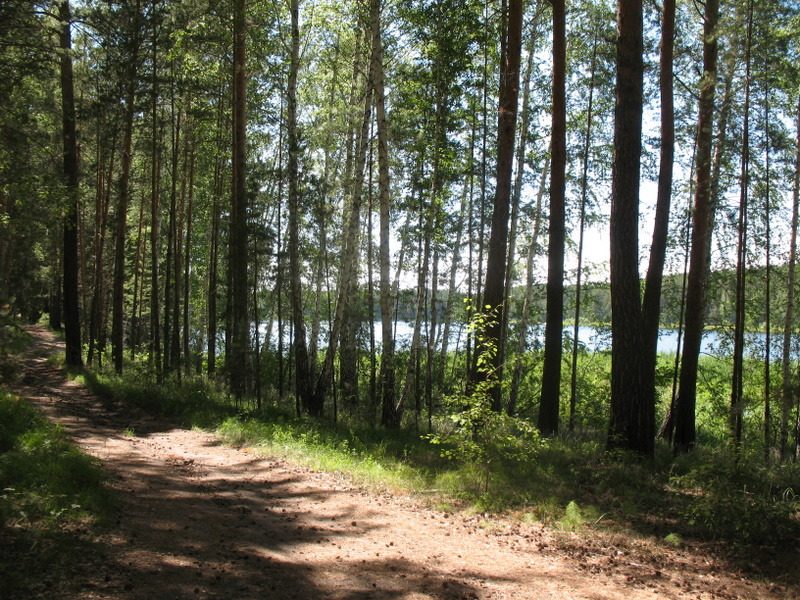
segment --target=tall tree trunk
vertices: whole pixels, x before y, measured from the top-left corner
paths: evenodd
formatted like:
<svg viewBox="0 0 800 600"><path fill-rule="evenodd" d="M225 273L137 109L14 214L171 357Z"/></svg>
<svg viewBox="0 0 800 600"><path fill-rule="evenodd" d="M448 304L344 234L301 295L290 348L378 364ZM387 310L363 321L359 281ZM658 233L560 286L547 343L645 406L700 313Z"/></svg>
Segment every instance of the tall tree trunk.
<svg viewBox="0 0 800 600"><path fill-rule="evenodd" d="M245 0L236 0L234 6L233 134L231 230L229 269L232 269L232 316L233 324L231 344L232 354L228 362L231 388L235 396L240 399L246 391L249 371L247 363L249 344L248 293L247 276L248 266L246 163L246 85L247 79L245 50L246 42L246 19Z"/></svg>
<svg viewBox="0 0 800 600"><path fill-rule="evenodd" d="M181 382L183 361L180 335L182 318L180 309L184 286L183 275L183 248L186 206L186 196L188 153L188 140L184 135L183 146L183 161L179 170L181 183L176 218L176 226L174 238L174 292L172 300L172 309L173 313L171 335L171 354L178 381Z"/></svg>
<svg viewBox="0 0 800 600"><path fill-rule="evenodd" d="M81 339L79 297L78 266L78 161L75 114L74 89L71 49L71 14L68 0L62 0L59 7L60 31L60 70L62 105L63 168L68 199L66 205L63 228L63 309L66 356L66 367L79 368L83 366Z"/></svg>
<svg viewBox="0 0 800 600"><path fill-rule="evenodd" d="M193 139L189 144L190 148L188 194L188 207L186 211L186 230L183 287L184 296L183 301L183 337L182 344L186 375L190 373L191 369L190 350L190 302L191 288L190 284L192 239L192 226L194 206L195 150Z"/></svg>
<svg viewBox="0 0 800 600"><path fill-rule="evenodd" d="M416 311L408 362L401 396L394 409L393 414L396 420L385 425L395 428L400 426L403 414L413 395L416 401L415 405L418 414L419 404L419 395L416 383L419 375L419 358L421 343L421 328L424 317L426 301L426 283L430 266L431 242L430 231L432 227L429 213L427 217L422 210L420 216L421 221L420 226L421 233L424 237L423 247L419 253L420 264L418 269L417 288Z"/></svg>
<svg viewBox="0 0 800 600"><path fill-rule="evenodd" d="M127 218L129 198L129 184L132 159L132 141L138 66L139 38L139 26L141 11L139 0L135 4L132 25L133 36L129 66L126 72L126 83L124 129L120 180L116 219L112 315L112 355L115 371L121 374L123 367L124 335L124 294L125 272L125 253Z"/></svg>
<svg viewBox="0 0 800 600"><path fill-rule="evenodd" d="M8 302L11 290L7 284L11 273L12 263L12 236L9 225L10 221L10 207L11 203L10 194L8 188L4 187L0 190L0 284L0 305L4 305ZM58 248L54 248L53 255L58 257L60 254ZM56 311L61 309L53 307ZM58 302L58 307L62 304Z"/></svg>
<svg viewBox="0 0 800 600"><path fill-rule="evenodd" d="M672 190L675 136L674 129L673 66L675 24L675 0L664 0L662 14L662 31L660 63L661 129L660 162L655 220L642 308L642 409L639 415L640 435L648 454L653 452L653 444L655 433L655 407L656 403L655 378L663 276L669 229L669 218Z"/></svg>
<svg viewBox="0 0 800 600"><path fill-rule="evenodd" d="M207 296L208 312L207 371L209 376L214 376L216 372L217 340L217 329L218 313L217 308L218 292L219 238L220 240L221 210L219 201L222 187L222 165L218 159L215 170L215 187L212 205L209 259L208 292Z"/></svg>
<svg viewBox="0 0 800 600"><path fill-rule="evenodd" d="M88 335L88 312L90 304L89 297L90 290L88 270L91 268L87 256L88 243L87 224L90 217L81 200L78 206L78 258L79 266L78 270L79 290L79 302L80 332L82 343L84 343Z"/></svg>
<svg viewBox="0 0 800 600"><path fill-rule="evenodd" d="M290 289L290 296L292 308L293 338L295 369L295 391L299 404L313 416L320 416L323 408L317 404L313 391L312 375L309 365L305 320L303 311L299 230L300 211L299 200L299 147L297 133L297 77L299 69L299 0L291 0L290 8L291 18L291 54L287 90L288 189L288 218L289 238L288 242Z"/></svg>
<svg viewBox="0 0 800 600"><path fill-rule="evenodd" d="M527 61L523 78L523 94L520 112L521 120L519 127L519 142L516 159L516 169L512 191L511 206L511 219L505 275L505 285L509 299L513 286L513 274L516 263L516 246L523 181L525 172L530 112L529 108L531 87L531 81L538 37L537 33L540 15L543 11L543 5L539 5L536 9L528 35L527 56ZM502 328L506 333L498 350L500 363L505 365L508 346L509 324L511 304L503 313ZM451 292L453 289L455 272L451 271ZM459 241L461 233L459 228Z"/></svg>
<svg viewBox="0 0 800 600"><path fill-rule="evenodd" d="M89 319L89 343L87 361L91 364L94 359L96 347L100 337L100 329L103 318L106 294L105 277L105 263L104 259L111 191L111 182L113 178L114 160L116 152L116 140L117 128L113 129L111 140L107 176L104 177L102 161L99 161L98 174L98 186L95 204L95 227L93 277L93 289Z"/></svg>
<svg viewBox="0 0 800 600"><path fill-rule="evenodd" d="M687 287L686 316L686 329L678 395L676 401L674 447L680 451L688 451L694 446L696 438L695 415L698 361L702 337L708 273L708 258L711 240L713 213L712 169L713 119L717 71L717 26L719 15L719 0L706 0L703 34L703 67L704 73L701 83L699 106L697 152L697 170L689 272Z"/></svg>
<svg viewBox="0 0 800 600"><path fill-rule="evenodd" d="M447 362L455 300L457 290L456 285L458 271L460 267L464 225L468 215L468 199L469 187L465 183L463 191L456 230L456 239L453 248L449 275L448 292L445 307L442 341L437 368L440 387L444 378L444 373Z"/></svg>
<svg viewBox="0 0 800 600"><path fill-rule="evenodd" d="M386 119L380 16L380 0L372 0L371 6L372 48L374 95L378 144L379 225L379 277L381 320L381 359L380 363L381 413L381 424L385 426L398 422L394 413L396 388L395 347L392 326L393 319L392 300L392 291L390 283L390 223L391 213L389 164L388 155L388 129Z"/></svg>
<svg viewBox="0 0 800 600"><path fill-rule="evenodd" d="M316 258L314 280L315 288L309 347L310 368L313 373L316 369L322 314L322 305L323 285L325 278L325 267L328 250L328 221L330 216L328 208L328 195L327 186L323 186L321 197L314 208L314 215L316 227L318 250ZM325 155L322 181L327 183L330 179L330 169L333 140L332 135L333 115L329 113L329 122L324 153ZM335 104L335 86L331 84L331 89L328 100L330 110L333 111ZM335 67L332 79L335 84L336 74Z"/></svg>
<svg viewBox="0 0 800 600"><path fill-rule="evenodd" d="M569 413L568 430L573 432L575 424L577 397L577 371L581 309L583 255L586 218L586 207L588 200L588 181L589 159L592 131L597 54L597 33L595 33L593 41L590 73L590 82L582 160L581 193L578 248L575 293L575 307L573 329L570 388Z"/></svg>
<svg viewBox="0 0 800 600"><path fill-rule="evenodd" d="M285 179L284 168L284 126L285 122L284 103L282 97L280 111L280 123L278 143L278 172L276 220L276 267L275 286L277 321L277 348L278 370L278 398L282 399L285 392L284 332L283 305L284 276L283 269L284 248L286 244L283 228L283 216L284 196L283 192Z"/></svg>
<svg viewBox="0 0 800 600"><path fill-rule="evenodd" d="M425 317L427 330L426 349L425 401L428 413L428 430L432 430L433 399L434 391L434 375L433 371L435 359L437 323L438 319L437 302L439 273L438 269L439 261L439 252L437 246L433 244L430 291L430 295ZM438 207L434 231L439 231L440 227L438 223ZM436 233L432 234L435 240Z"/></svg>
<svg viewBox="0 0 800 600"><path fill-rule="evenodd" d="M426 344L425 402L428 410L429 431L432 423L433 389L434 383L433 367L436 343L436 335L438 319L437 303L439 272L439 251L438 244L433 243L430 288L430 295L425 317L427 331ZM441 176L441 159L443 142L442 138L444 127L442 121L443 108L447 101L446 92L440 85L436 85L435 94L436 95L433 140L433 151L431 175L430 205L427 209L433 213L433 229L428 233L435 241L441 228L442 185Z"/></svg>
<svg viewBox="0 0 800 600"><path fill-rule="evenodd" d="M157 20L154 20L152 36L152 91L151 106L152 120L151 143L151 217L150 240L151 250L150 265L150 335L149 360L157 375L157 381L161 383L162 373L162 353L160 327L160 308L159 259L160 199L160 163L158 109L158 70L157 65L158 31Z"/></svg>
<svg viewBox="0 0 800 600"><path fill-rule="evenodd" d="M771 438L771 304L771 277L772 273L771 254L771 225L770 221L771 215L770 181L771 175L769 122L770 124L769 99L769 89L765 90L764 108L765 162L765 178L764 182L765 192L764 208L765 236L765 344L764 379L764 458L766 463L770 460Z"/></svg>
<svg viewBox="0 0 800 600"><path fill-rule="evenodd" d="M639 417L644 401L641 384L641 305L638 263L638 233L641 138L643 103L643 22L641 0L619 0L618 7L617 72L612 181L610 235L611 241L610 270L612 316L611 417L607 444L609 449L624 448L647 454L652 453L652 441L645 439L639 425Z"/></svg>
<svg viewBox="0 0 800 600"><path fill-rule="evenodd" d="M63 239L63 225L61 229L58 233L57 237L53 242L53 247L52 251L53 255L57 257L57 264L55 269L53 269L52 278L50 285L51 289L49 301L49 327L55 331L62 331L63 329L63 279L63 248L64 244Z"/></svg>
<svg viewBox="0 0 800 600"><path fill-rule="evenodd" d="M533 298L534 268L534 263L541 227L541 208L545 190L547 177L550 171L550 153L548 153L541 172L536 199L534 226L526 256L526 273L525 296L522 311L517 328L518 334L514 365L509 395L508 408L508 413L513 416L517 410L520 386L522 375L522 359L527 343L527 332Z"/></svg>
<svg viewBox="0 0 800 600"><path fill-rule="evenodd" d="M798 225L800 210L800 94L798 99L796 123L795 158L790 246L790 251L787 269L787 280L786 284L787 292L786 309L784 323L782 355L782 388L779 450L781 461L786 460L788 455L789 415L794 398L791 374L791 343L794 324L795 286L796 272Z"/></svg>
<svg viewBox="0 0 800 600"><path fill-rule="evenodd" d="M743 383L744 365L744 338L745 330L747 247L750 175L749 121L752 25L752 1L747 3L747 33L745 51L745 86L742 147L740 179L740 194L738 224L735 319L732 381L729 420L729 432L734 447L737 451L741 443L743 421L744 399Z"/></svg>
<svg viewBox="0 0 800 600"><path fill-rule="evenodd" d="M140 203L136 242L136 249L134 259L134 284L131 313L132 317L130 353L131 360L134 359L140 343L141 326L140 322L141 306L141 297L143 294L143 285L139 285L143 274L142 255L144 244L142 235L144 223L144 203L143 199Z"/></svg>
<svg viewBox="0 0 800 600"><path fill-rule="evenodd" d="M475 278L474 252L475 242L475 221L474 217L475 207L475 140L477 133L477 111L473 100L470 107L472 118L470 135L469 170L469 182L467 220L467 298L471 300L476 299L479 294L473 294L473 286ZM465 363L469 369L472 364L472 334L468 333L465 345ZM469 322L472 317L472 307L477 305L477 301L473 304L467 304L465 312L465 321Z"/></svg>
<svg viewBox="0 0 800 600"><path fill-rule="evenodd" d="M364 58L361 51L362 32L360 27L356 34L356 46L354 54L347 116L346 153L344 175L350 205L343 208L345 214L342 220L342 247L340 262L346 262L350 252L356 250L349 245L351 232L355 232L354 242L359 236L357 217L354 222L352 211L358 205L359 214L363 184L363 166L366 162L366 140L369 135L369 116L359 120L358 116L371 109L371 105L360 103L362 97L367 103L372 92L370 76L364 88L362 80ZM357 363L356 340L357 324L353 317L352 304L344 289L350 288L357 266L354 261L340 267L336 300L333 314L329 313L329 341L316 391L319 401L323 403L328 388L332 387L332 405L334 423L338 417L339 399L337 395L337 387L333 385L333 361L335 354L330 353L339 347L340 387L343 400L352 403L357 392ZM316 358L312 355L311 361L313 373ZM368 61L367 68L372 68Z"/></svg>
<svg viewBox="0 0 800 600"><path fill-rule="evenodd" d="M173 64L171 71L171 171L169 206L169 215L167 227L167 245L165 263L163 329L163 349L164 371L171 371L175 361L173 335L173 316L174 298L177 294L177 275L175 267L177 229L178 193L177 189L179 160L179 147L181 135L182 111L175 106L175 70Z"/></svg>
<svg viewBox="0 0 800 600"><path fill-rule="evenodd" d="M505 265L507 250L511 184L515 138L521 48L522 10L522 0L509 0L506 52L502 57L500 98L498 124L498 151L496 187L483 299L480 304L492 315L485 334L490 344L500 345L505 334L502 329L502 312L507 299L507 291L504 284ZM501 378L501 369L495 347L489 370L474 367L471 377L473 381L494 379L497 383L491 386L492 409L498 412L501 408L501 396L499 382ZM488 352L489 348L485 347L475 352Z"/></svg>
<svg viewBox="0 0 800 600"><path fill-rule="evenodd" d="M553 0L553 39L552 124L551 147L552 156L551 169L546 318L544 359L540 405L537 426L543 435L553 435L558 432L563 330L565 227L566 214L565 199L567 154L566 145L566 19L564 0Z"/></svg>
<svg viewBox="0 0 800 600"><path fill-rule="evenodd" d="M253 343L254 361L253 365L254 385L254 390L256 398L256 408L259 413L262 409L262 400L263 396L262 387L261 359L262 351L268 348L268 343L270 332L270 327L266 329L265 343L263 347L260 337L261 319L259 307L258 292L259 282L261 278L260 252L257 247L253 253L251 268L252 275L251 280L252 308L253 330ZM266 215L264 215L260 224L260 230L266 230L269 225Z"/></svg>
<svg viewBox="0 0 800 600"><path fill-rule="evenodd" d="M679 321L678 325L676 349L673 365L670 399L670 404L659 429L657 436L672 445L674 436L675 418L675 407L678 389L678 384L683 344L686 297L691 239L692 207L694 195L694 174L696 165L697 141L695 136L689 179L688 205L686 209L685 216L683 247L684 255L681 282L681 290L679 306Z"/></svg>
<svg viewBox="0 0 800 600"><path fill-rule="evenodd" d="M378 391L376 338L375 333L375 289L374 272L375 254L373 216L375 207L373 194L374 182L374 151L373 136L371 133L370 138L368 190L368 206L367 211L368 217L366 241L367 245L367 312L369 332L369 382L368 421L371 427L375 427L375 420L376 410L380 402Z"/></svg>
<svg viewBox="0 0 800 600"><path fill-rule="evenodd" d="M365 90L363 119L359 134L353 174L351 202L343 231L344 236L341 263L339 290L325 357L316 385L314 410L321 414L325 396L332 376L335 352L347 318L353 318L349 314L352 298L356 290L358 259L359 250L360 216L369 136L372 101L372 68ZM347 369L347 356L344 360ZM354 385L352 378L349 385Z"/></svg>

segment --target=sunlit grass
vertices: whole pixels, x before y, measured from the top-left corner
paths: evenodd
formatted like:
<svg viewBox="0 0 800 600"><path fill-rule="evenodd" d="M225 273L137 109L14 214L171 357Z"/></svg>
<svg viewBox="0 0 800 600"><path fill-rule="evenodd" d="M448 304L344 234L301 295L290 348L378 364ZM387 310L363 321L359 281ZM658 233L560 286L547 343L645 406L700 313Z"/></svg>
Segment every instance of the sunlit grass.
<svg viewBox="0 0 800 600"><path fill-rule="evenodd" d="M226 442L233 445L253 447L266 454L295 462L313 469L346 474L356 483L373 489L422 490L428 488L432 478L430 473L419 465L413 465L395 455L392 449L393 444L361 438L355 430L321 426L309 420L287 418L279 414L273 414L270 420L238 417L228 418L216 429L216 433Z"/></svg>

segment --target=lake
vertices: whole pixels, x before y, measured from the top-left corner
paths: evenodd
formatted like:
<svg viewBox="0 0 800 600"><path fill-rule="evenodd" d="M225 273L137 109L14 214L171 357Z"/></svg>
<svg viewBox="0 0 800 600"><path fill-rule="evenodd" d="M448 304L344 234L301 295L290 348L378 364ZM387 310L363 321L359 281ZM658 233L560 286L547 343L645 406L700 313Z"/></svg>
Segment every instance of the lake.
<svg viewBox="0 0 800 600"><path fill-rule="evenodd" d="M587 326L579 326L578 342L589 351L594 352L611 350L611 333L610 328ZM732 352L732 337L730 333L721 333L715 330L709 330L704 333L701 346L701 354L728 355ZM659 335L658 351L662 353L675 353L678 347L678 331L673 329L661 329ZM410 322L397 322L395 331L398 349L407 348L411 342L414 324ZM763 355L766 338L765 333L747 333L746 338L746 347L750 355L757 356ZM451 327L449 347L453 349L457 347L463 348L466 337L466 329L462 323L453 323ZM541 347L544 343L545 324L529 325L528 342L529 348ZM782 334L773 334L771 340L772 356L775 360L782 355ZM365 322L359 330L359 341L363 348L369 348L369 326ZM380 348L381 334L381 323L377 320L373 325L376 348ZM327 342L327 323L322 323L321 328L319 348L324 348ZM277 342L277 323L274 323L270 334L273 347ZM573 333L573 327L564 327L564 340L571 340ZM284 324L284 343L289 339L289 327L288 322ZM421 333L423 344L426 336L426 323L423 323ZM266 331L267 325L263 324L260 330L262 337ZM796 358L799 352L793 348L792 356ZM440 325L440 336L443 331Z"/></svg>

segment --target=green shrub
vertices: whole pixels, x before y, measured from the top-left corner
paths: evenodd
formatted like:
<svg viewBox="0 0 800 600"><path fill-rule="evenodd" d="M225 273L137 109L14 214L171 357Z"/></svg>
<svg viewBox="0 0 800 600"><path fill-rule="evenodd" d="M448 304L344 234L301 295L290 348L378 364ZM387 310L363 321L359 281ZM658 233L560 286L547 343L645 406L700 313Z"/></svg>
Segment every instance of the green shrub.
<svg viewBox="0 0 800 600"><path fill-rule="evenodd" d="M760 544L796 536L800 527L797 517L800 512L800 478L797 465L764 467L757 458L736 457L732 454L720 451L702 456L690 457L676 463L676 473L670 479L670 487L684 498L685 502L677 504L679 515L691 529L706 538L731 540L740 544Z"/></svg>
<svg viewBox="0 0 800 600"><path fill-rule="evenodd" d="M476 312L469 327L476 341L476 347L480 349L477 359L477 369L486 374L479 381L473 382L468 392L454 395L444 401L451 411L448 416L439 420L439 432L429 436L431 442L442 446L442 456L475 466L480 473L484 495L489 495L492 476L503 462L521 463L533 460L539 444L538 433L528 421L493 410L491 392L498 383L493 363L497 350L495 340L488 338L485 332L490 325L497 322L492 314Z"/></svg>
<svg viewBox="0 0 800 600"><path fill-rule="evenodd" d="M4 491L0 497L0 517L5 521L41 522L56 525L64 519L91 519L104 515L110 506L110 496L102 484L103 476L95 461L79 451L63 434L61 429L37 414L30 405L8 393L1 393L0 398L0 489Z"/></svg>

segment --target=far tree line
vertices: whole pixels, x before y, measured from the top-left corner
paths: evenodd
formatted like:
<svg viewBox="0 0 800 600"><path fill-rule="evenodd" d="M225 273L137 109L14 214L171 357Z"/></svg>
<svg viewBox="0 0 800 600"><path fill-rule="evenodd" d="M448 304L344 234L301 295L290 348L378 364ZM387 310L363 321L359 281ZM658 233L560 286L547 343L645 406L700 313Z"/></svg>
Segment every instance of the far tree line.
<svg viewBox="0 0 800 600"><path fill-rule="evenodd" d="M724 430L730 443L786 459L796 457L800 436L795 265L800 184L800 15L794 2L572 1L378 0L268 3L249 0L6 0L0 8L0 308L32 318L47 311L52 325L65 331L67 365L142 369L158 380L199 376L223 380L241 403L283 402L312 417L357 418L387 428L432 423L447 396L489 380L492 409L532 420L544 436L578 428L605 431L608 447L652 455L659 435L681 452L697 444L698 401L704 404L702 334L711 324L730 339ZM611 342L602 377L589 380L593 356L576 341L580 323L609 328ZM656 349L663 326L680 330L680 353L665 358ZM586 238L608 228L610 259L598 259ZM764 332L763 348L747 347L747 332ZM482 336L472 336L468 323L483 322ZM398 338L398 322L408 322L408 338ZM539 323L545 328L542 343L530 333Z"/></svg>

